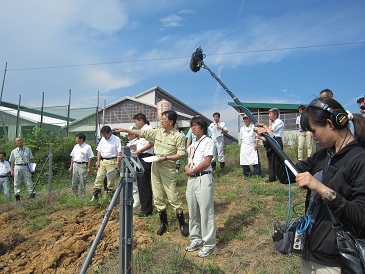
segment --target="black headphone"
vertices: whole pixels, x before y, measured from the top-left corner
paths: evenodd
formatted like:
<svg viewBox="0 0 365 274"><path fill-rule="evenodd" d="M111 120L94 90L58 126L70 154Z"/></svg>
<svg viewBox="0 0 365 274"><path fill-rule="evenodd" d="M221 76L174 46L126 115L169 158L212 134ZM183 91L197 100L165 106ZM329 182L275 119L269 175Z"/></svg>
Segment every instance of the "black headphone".
<svg viewBox="0 0 365 274"><path fill-rule="evenodd" d="M320 98L316 98L307 106L309 107L313 107L321 109L330 112L330 118L336 128L341 129L346 127L348 123L349 118L347 112L343 109L334 109L326 103L322 102Z"/></svg>

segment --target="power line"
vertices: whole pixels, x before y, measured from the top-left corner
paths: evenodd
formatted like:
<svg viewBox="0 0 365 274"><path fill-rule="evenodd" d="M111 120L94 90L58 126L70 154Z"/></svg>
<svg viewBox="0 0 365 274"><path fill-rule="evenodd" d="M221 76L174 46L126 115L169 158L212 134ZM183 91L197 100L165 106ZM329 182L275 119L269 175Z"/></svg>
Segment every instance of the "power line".
<svg viewBox="0 0 365 274"><path fill-rule="evenodd" d="M182 56L180 57L170 57L158 58L144 59L121 61L107 62L95 63L81 64L67 65L49 66L41 67L21 68L9 69L6 71L18 71L39 70L52 69L67 68L78 67L97 66L101 65L122 64L142 62L159 61L165 60L180 59L191 58L191 56ZM361 44L365 44L365 41L360 41L358 42L337 43L331 44L318 45L314 45L291 47L279 48L267 49L251 50L234 52L218 53L214 53L205 56L216 56L238 54L254 53L265 52L278 51L293 50L313 48L333 47L338 46L354 45Z"/></svg>

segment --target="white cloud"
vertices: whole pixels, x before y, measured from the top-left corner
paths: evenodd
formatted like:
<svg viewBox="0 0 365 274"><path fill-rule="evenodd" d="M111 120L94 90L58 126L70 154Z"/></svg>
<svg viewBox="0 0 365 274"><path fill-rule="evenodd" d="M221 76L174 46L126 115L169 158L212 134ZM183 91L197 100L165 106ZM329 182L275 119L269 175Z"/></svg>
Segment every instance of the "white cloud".
<svg viewBox="0 0 365 274"><path fill-rule="evenodd" d="M184 20L181 16L173 14L168 16L167 16L159 20L162 22L162 23L164 27L178 27L182 26L182 24Z"/></svg>

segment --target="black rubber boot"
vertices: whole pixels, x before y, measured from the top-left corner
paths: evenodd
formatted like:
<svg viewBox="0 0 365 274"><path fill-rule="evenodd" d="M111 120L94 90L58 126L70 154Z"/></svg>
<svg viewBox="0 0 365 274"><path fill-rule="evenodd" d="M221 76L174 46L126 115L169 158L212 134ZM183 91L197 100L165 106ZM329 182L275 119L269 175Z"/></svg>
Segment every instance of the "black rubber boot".
<svg viewBox="0 0 365 274"><path fill-rule="evenodd" d="M220 162L220 168L219 172L223 172L223 170L225 166L225 162Z"/></svg>
<svg viewBox="0 0 365 274"><path fill-rule="evenodd" d="M216 168L216 162L211 162L212 169L215 170Z"/></svg>
<svg viewBox="0 0 365 274"><path fill-rule="evenodd" d="M35 197L35 193L33 191L30 196L30 199L34 199Z"/></svg>
<svg viewBox="0 0 365 274"><path fill-rule="evenodd" d="M179 221L180 227L180 231L183 237L184 236L189 236L189 230L187 224L185 222L184 215L182 211L180 214L176 214L177 217Z"/></svg>
<svg viewBox="0 0 365 274"><path fill-rule="evenodd" d="M18 204L20 201L20 195L18 194L15 195L16 201Z"/></svg>
<svg viewBox="0 0 365 274"><path fill-rule="evenodd" d="M160 211L159 214L160 219L161 223L159 228L157 232L157 235L161 235L160 236L164 234L167 230L168 223L167 218L167 214L166 210L162 210L164 211Z"/></svg>
<svg viewBox="0 0 365 274"><path fill-rule="evenodd" d="M98 200L99 198L100 193L101 195L101 189L95 188L93 193L93 197L92 197L91 201Z"/></svg>

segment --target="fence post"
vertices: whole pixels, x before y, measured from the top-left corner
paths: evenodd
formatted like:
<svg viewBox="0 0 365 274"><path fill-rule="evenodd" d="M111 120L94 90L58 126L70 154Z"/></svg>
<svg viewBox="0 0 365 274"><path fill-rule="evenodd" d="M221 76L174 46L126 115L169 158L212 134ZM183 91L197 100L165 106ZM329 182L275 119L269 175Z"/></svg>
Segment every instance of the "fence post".
<svg viewBox="0 0 365 274"><path fill-rule="evenodd" d="M52 192L52 171L53 155L53 146L54 145L50 144L49 153L49 178L48 182L49 180L48 189L48 194L51 194Z"/></svg>

